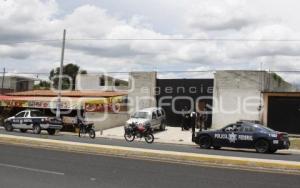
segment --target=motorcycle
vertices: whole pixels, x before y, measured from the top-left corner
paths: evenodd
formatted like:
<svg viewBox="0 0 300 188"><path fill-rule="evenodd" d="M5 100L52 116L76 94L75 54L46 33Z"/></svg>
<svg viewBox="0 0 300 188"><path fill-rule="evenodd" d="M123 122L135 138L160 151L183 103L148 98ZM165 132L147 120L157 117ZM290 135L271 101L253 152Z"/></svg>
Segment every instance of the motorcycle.
<svg viewBox="0 0 300 188"><path fill-rule="evenodd" d="M139 138L145 137L144 138L147 143L153 143L154 141L153 131L150 125L137 125L136 123L132 123L131 125L130 123L128 127L125 127L125 132L124 137L127 142L131 142L135 140L136 137Z"/></svg>
<svg viewBox="0 0 300 188"><path fill-rule="evenodd" d="M79 135L77 136L81 137L82 135L89 134L89 137L93 139L96 137L94 126L94 123L88 122L80 122L79 125L80 130L79 131Z"/></svg>

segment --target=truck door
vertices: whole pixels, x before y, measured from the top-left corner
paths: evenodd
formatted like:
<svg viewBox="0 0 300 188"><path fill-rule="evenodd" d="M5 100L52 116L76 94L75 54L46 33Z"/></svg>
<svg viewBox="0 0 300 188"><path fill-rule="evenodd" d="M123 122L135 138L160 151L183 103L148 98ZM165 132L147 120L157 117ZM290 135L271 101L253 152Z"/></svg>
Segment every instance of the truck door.
<svg viewBox="0 0 300 188"><path fill-rule="evenodd" d="M23 121L23 125L21 126L25 129L31 129L32 127L32 119L29 111L27 113L26 111Z"/></svg>
<svg viewBox="0 0 300 188"><path fill-rule="evenodd" d="M152 111L152 116L151 125L155 128L157 128L158 123L158 119L156 111Z"/></svg>

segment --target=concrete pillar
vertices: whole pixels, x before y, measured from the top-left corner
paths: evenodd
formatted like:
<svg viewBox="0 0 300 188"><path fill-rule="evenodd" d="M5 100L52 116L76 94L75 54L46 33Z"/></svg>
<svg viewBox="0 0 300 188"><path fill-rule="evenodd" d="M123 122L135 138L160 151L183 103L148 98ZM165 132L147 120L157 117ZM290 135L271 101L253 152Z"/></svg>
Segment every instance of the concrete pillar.
<svg viewBox="0 0 300 188"><path fill-rule="evenodd" d="M156 107L157 104L156 99L155 93L156 83L156 79L157 75L156 72L132 72L130 73L129 82L129 91L128 95L129 105L129 113L131 114L140 109L151 107Z"/></svg>

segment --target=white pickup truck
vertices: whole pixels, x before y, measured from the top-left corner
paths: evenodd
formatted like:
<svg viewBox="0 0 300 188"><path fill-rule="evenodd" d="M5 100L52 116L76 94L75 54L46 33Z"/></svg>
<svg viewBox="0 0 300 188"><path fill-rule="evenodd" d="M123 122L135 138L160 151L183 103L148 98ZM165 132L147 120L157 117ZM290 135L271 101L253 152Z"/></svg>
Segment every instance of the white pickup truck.
<svg viewBox="0 0 300 188"><path fill-rule="evenodd" d="M161 108L151 107L153 108L146 108L138 111L133 114L130 119L126 121L125 127L128 127L130 124L135 123L142 126L149 125L153 129L158 129L162 131L164 131L166 127L165 123L166 121L165 111Z"/></svg>
<svg viewBox="0 0 300 188"><path fill-rule="evenodd" d="M47 130L47 131L49 135L53 135L57 132L55 131L58 130L62 129L62 122L61 120L54 117L48 117L43 115L43 113L37 110L26 110L18 113L14 116L8 118L4 120L4 126L7 131L12 131L15 129L20 129L20 131L24 133L28 130L32 130L36 134L40 134L42 129L43 130Z"/></svg>

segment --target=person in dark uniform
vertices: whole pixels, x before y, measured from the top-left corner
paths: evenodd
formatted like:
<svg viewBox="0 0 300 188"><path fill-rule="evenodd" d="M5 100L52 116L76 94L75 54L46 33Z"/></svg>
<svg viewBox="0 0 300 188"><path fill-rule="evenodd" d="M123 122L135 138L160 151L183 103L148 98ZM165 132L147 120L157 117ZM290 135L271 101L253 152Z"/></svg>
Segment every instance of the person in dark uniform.
<svg viewBox="0 0 300 188"><path fill-rule="evenodd" d="M196 128L196 112L191 112L190 115L190 122L189 127L192 128L194 128L192 127Z"/></svg>
<svg viewBox="0 0 300 188"><path fill-rule="evenodd" d="M191 120L190 114L189 114L187 106L185 106L182 110L182 121L181 125L182 131L187 130L189 130L189 128Z"/></svg>
<svg viewBox="0 0 300 188"><path fill-rule="evenodd" d="M85 128L84 117L84 113L83 116L79 115L78 114L76 118L78 129L79 127L79 132L84 130ZM78 136L80 137L80 132Z"/></svg>
<svg viewBox="0 0 300 188"><path fill-rule="evenodd" d="M196 130L195 132L196 127L197 117L197 113L195 112L191 112L190 117L191 117L190 126L192 129L192 141L194 141L195 135Z"/></svg>
<svg viewBox="0 0 300 188"><path fill-rule="evenodd" d="M198 115L199 128L201 132L204 128L206 131L207 127L207 124L206 126L208 117L207 115L207 111L206 108L203 112L199 112Z"/></svg>
<svg viewBox="0 0 300 188"><path fill-rule="evenodd" d="M204 130L207 130L208 126L208 111L206 107L203 113L202 120L203 122Z"/></svg>

